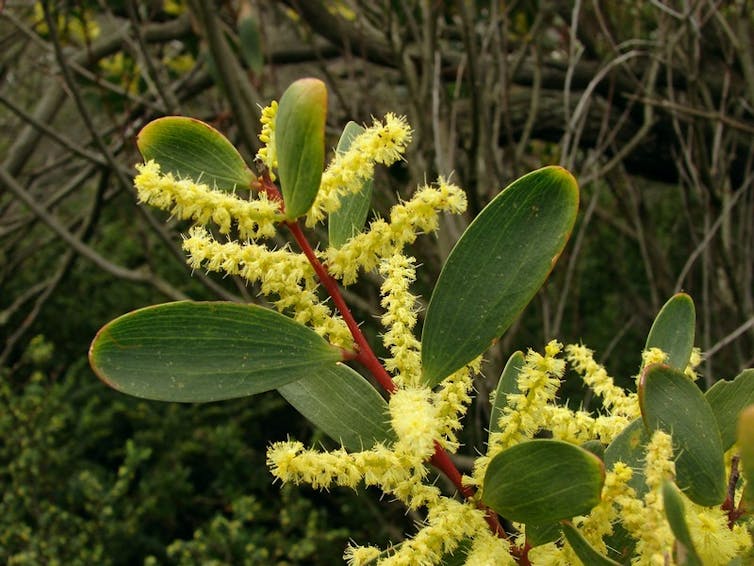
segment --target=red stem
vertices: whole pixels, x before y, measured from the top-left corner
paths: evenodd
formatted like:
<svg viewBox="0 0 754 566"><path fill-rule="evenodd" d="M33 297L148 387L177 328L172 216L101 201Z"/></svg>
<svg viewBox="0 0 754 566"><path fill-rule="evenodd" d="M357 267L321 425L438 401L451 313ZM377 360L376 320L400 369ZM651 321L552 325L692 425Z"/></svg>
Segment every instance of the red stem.
<svg viewBox="0 0 754 566"><path fill-rule="evenodd" d="M743 507L743 497L741 500L737 509L735 505L735 492L740 474L738 467L740 458L737 455L732 457L730 475L728 485L726 498L721 507L727 513L728 519L728 527L732 529L736 521L744 514Z"/></svg>
<svg viewBox="0 0 754 566"><path fill-rule="evenodd" d="M374 353L360 329L341 294L337 283L317 257L314 251L303 233L299 224L294 222L287 222L286 224L298 244L314 269L321 283L331 298L343 318L353 337L357 347L356 359L366 367L385 391L391 394L397 389L394 382Z"/></svg>
<svg viewBox="0 0 754 566"><path fill-rule="evenodd" d="M354 339L357 349L354 358L369 370L381 387L390 395L395 392L397 388L391 377L377 357L359 327L341 293L337 283L320 261L297 222L289 221L286 225L313 268L318 278L339 311ZM446 475L462 495L469 500L473 498L474 490L463 484L461 475L444 448L435 441L435 451L429 462ZM499 521L497 513L480 502L477 507L485 512L485 519L494 535L508 539L508 536ZM262 181L262 190L276 200L280 200L282 207L282 200L276 186L264 175ZM529 564L524 554L522 563Z"/></svg>

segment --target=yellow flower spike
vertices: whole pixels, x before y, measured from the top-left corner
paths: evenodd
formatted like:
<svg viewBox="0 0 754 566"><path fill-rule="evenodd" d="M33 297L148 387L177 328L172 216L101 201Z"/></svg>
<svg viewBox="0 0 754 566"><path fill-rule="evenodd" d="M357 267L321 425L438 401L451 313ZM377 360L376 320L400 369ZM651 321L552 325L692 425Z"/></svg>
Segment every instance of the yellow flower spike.
<svg viewBox="0 0 754 566"><path fill-rule="evenodd" d="M317 286L313 269L303 254L298 254L285 250L271 250L264 246L252 243L242 244L234 242L220 243L213 239L207 230L201 227L195 227L190 230L188 237L184 239L183 248L188 254L188 263L194 269L204 268L213 271L223 271L231 275L240 275L250 282L260 284L262 294L269 297L276 309L282 311L293 310L294 320L309 325L319 334L328 338L330 342L344 348L350 348L353 344L351 335L343 320L331 312L330 308L320 301L315 291Z"/></svg>
<svg viewBox="0 0 754 566"><path fill-rule="evenodd" d="M381 318L381 322L388 330L383 336L383 343L392 355L384 361L387 370L392 372L397 385L416 385L421 375L420 344L412 332L417 320L416 315L417 306L415 297L410 293L410 285L415 279L414 258L396 254L380 263L380 272L385 278L381 287L382 300L381 304L386 310Z"/></svg>
<svg viewBox="0 0 754 566"><path fill-rule="evenodd" d="M659 489L663 481L667 479L673 480L675 476L675 463L673 457L673 449L671 436L661 430L655 430L647 446L647 450L645 468L645 479L647 486L651 489Z"/></svg>
<svg viewBox="0 0 754 566"><path fill-rule="evenodd" d="M728 527L728 520L727 513L718 507L710 508L700 506L692 502L682 495L686 510L686 519L694 546L703 564L710 566L725 566L735 557L744 555L752 546L752 539L740 524L738 529Z"/></svg>
<svg viewBox="0 0 754 566"><path fill-rule="evenodd" d="M668 354L664 352L659 348L653 347L648 350L642 351L642 366L645 367L652 364L661 363L665 363L668 357Z"/></svg>
<svg viewBox="0 0 754 566"><path fill-rule="evenodd" d="M381 554L381 550L373 546L355 546L349 544L346 548L343 557L349 566L365 566L375 561Z"/></svg>
<svg viewBox="0 0 754 566"><path fill-rule="evenodd" d="M430 232L436 230L439 224L439 212L446 212L459 214L465 211L467 202L464 191L440 178L436 187L426 186L419 189L411 200L394 206L391 210L389 223L382 219L378 219L372 222L368 230L357 235L339 248L329 248L326 253L326 261L331 274L347 285L356 281L359 268L369 272L376 267L380 259L400 253L404 246L414 242L418 232Z"/></svg>
<svg viewBox="0 0 754 566"><path fill-rule="evenodd" d="M264 194L260 194L253 200L244 200L230 193L212 189L204 184L185 179L176 179L172 173L162 174L158 163L151 161L136 166L138 173L133 181L140 201L170 212L180 219L192 219L201 224L206 224L213 220L222 234L228 234L235 222L240 239L252 239L275 236L275 225L281 218L278 209L278 204L269 200Z"/></svg>
<svg viewBox="0 0 754 566"><path fill-rule="evenodd" d="M603 555L608 552L603 537L613 534L613 523L618 517L618 511L616 507L616 500L622 496L629 496L633 490L627 485L633 474L631 469L621 462L617 462L612 470L607 472L602 490L600 503L592 509L589 515L578 522L577 528L590 544Z"/></svg>
<svg viewBox="0 0 754 566"><path fill-rule="evenodd" d="M428 388L409 388L407 389L399 389L390 397L389 406L392 426L398 436L400 447L413 454L420 460L428 459L434 452L434 441L440 437L439 427L438 410L432 399L432 391Z"/></svg>
<svg viewBox="0 0 754 566"><path fill-rule="evenodd" d="M297 455L304 451L304 447L302 443L297 441L290 441L286 442L275 442L267 449L267 465L273 475L285 482L291 481L291 479L295 473L292 463L295 459Z"/></svg>
<svg viewBox="0 0 754 566"><path fill-rule="evenodd" d="M554 542L545 544L535 547L530 550L528 556L531 563L540 566L573 566L582 562L575 562L571 556L572 552L567 544L559 546Z"/></svg>
<svg viewBox="0 0 754 566"><path fill-rule="evenodd" d="M532 437L538 430L546 425L546 407L554 402L556 393L565 369L565 361L556 357L562 349L562 344L554 340L546 344L544 356L530 349L525 358L525 362L518 376L518 386L520 393L507 395L508 404L499 420L499 432L491 434L488 440L487 456L478 458L475 462L472 478L466 478L467 484L481 487L490 460L501 451Z"/></svg>
<svg viewBox="0 0 754 566"><path fill-rule="evenodd" d="M353 457L344 450L340 449L329 452L319 452L304 449L300 442L276 442L269 447L267 453L267 465L273 475L282 481L296 484L305 483L317 489L326 489L334 485L356 488L361 479L361 474L355 465Z"/></svg>
<svg viewBox="0 0 754 566"><path fill-rule="evenodd" d="M700 377L695 370L700 365L703 360L703 356L700 348L694 347L692 350L688 364L684 371L687 376L694 381L695 381Z"/></svg>
<svg viewBox="0 0 754 566"><path fill-rule="evenodd" d="M594 360L592 350L582 345L571 344L565 347L567 361L582 377L583 381L599 396L603 399L603 403L606 409L610 414L621 415L631 419L637 418L640 414L638 399L635 393L628 393L614 384L613 378L609 376L605 368Z"/></svg>
<svg viewBox="0 0 754 566"><path fill-rule="evenodd" d="M478 533L489 533L489 529L486 524L482 513L468 504L462 503L452 499L443 497L435 505L431 506L428 512L425 526L416 533L413 538L407 540L390 556L378 562L382 566L397 566L432 565L439 564L444 553L453 552L464 538L474 536Z"/></svg>
<svg viewBox="0 0 754 566"><path fill-rule="evenodd" d="M352 193L359 190L365 180L373 177L376 164L390 165L400 159L411 139L411 130L405 118L388 112L383 123L375 119L372 125L354 139L346 152L336 155L323 174L316 200L307 214L306 221L307 226L312 226L340 207L340 196Z"/></svg>
<svg viewBox="0 0 754 566"><path fill-rule="evenodd" d="M472 399L471 394L473 387L473 378L474 368L479 369L480 357L469 365L457 371L443 381L440 389L434 394L438 415L440 437L438 441L441 446L452 453L458 449L458 442L455 433L462 428L462 419L465 414Z"/></svg>
<svg viewBox="0 0 754 566"><path fill-rule="evenodd" d="M543 428L551 431L553 438L567 442L578 444L591 440L599 440L604 444L608 444L623 431L632 419L621 415L599 415L594 417L585 411L573 411L567 407L548 404L542 410Z"/></svg>
<svg viewBox="0 0 754 566"><path fill-rule="evenodd" d="M329 452L320 452L304 449L302 444L297 442L278 442L268 447L267 464L273 475L282 481L298 484L304 483L318 489L328 489L335 485L354 488L362 481L366 486L378 486L384 493L393 495L410 509L433 505L442 498L437 487L423 483L428 473L422 457L416 455L413 448L409 450L405 443L398 443L395 450L379 444L366 452L348 453L342 449Z"/></svg>
<svg viewBox="0 0 754 566"><path fill-rule="evenodd" d="M661 489L663 480L674 478L675 470L672 449L672 438L667 434L659 430L654 432L647 447L645 470L645 480L649 489L642 500L637 498L631 488L623 495L616 496L615 500L621 508L621 520L624 526L637 541L636 548L636 557L631 563L648 566L665 564L665 556L671 556L675 539L666 520Z"/></svg>
<svg viewBox="0 0 754 566"><path fill-rule="evenodd" d="M514 566L516 562L510 553L510 544L505 540L492 534L491 532L483 530L479 530L474 537L472 545L467 554L465 566L487 566L491 565L502 566Z"/></svg>
<svg viewBox="0 0 754 566"><path fill-rule="evenodd" d="M258 137L263 144L257 153L256 158L266 166L269 172L271 180L275 180L274 170L278 167L275 140L275 119L277 114L278 106L277 101L272 101L269 106L262 109L260 121L262 125L261 131Z"/></svg>

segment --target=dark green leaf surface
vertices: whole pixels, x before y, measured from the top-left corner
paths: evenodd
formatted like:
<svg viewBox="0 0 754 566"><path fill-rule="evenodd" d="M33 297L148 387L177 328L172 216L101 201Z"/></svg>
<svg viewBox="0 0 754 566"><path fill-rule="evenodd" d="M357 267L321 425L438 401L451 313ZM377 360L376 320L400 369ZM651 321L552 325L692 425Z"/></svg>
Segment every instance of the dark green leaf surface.
<svg viewBox="0 0 754 566"><path fill-rule="evenodd" d="M341 246L355 235L362 231L369 211L373 190L373 179L367 179L362 185L361 189L354 193L345 195L340 198L341 205L339 209L329 215L328 221L329 245L336 248ZM341 154L346 152L355 138L366 129L352 121L347 123L341 136L336 151Z"/></svg>
<svg viewBox="0 0 754 566"><path fill-rule="evenodd" d="M605 536L603 539L608 550L608 556L612 559L617 561L625 566L630 564L630 557L634 555L634 551L636 546L636 541L620 522L613 525L613 533Z"/></svg>
<svg viewBox="0 0 754 566"><path fill-rule="evenodd" d="M665 513L674 536L682 546L679 553L682 558L678 563L686 566L703 566L702 562L696 553L688 526L685 519L685 509L681 494L673 483L669 481L665 481L662 486L662 494Z"/></svg>
<svg viewBox="0 0 754 566"><path fill-rule="evenodd" d="M137 146L145 161L153 160L160 165L162 173L172 172L177 178L201 182L212 188L231 191L238 187L248 188L254 176L236 149L225 136L204 122L191 118L175 116L169 116L152 121L141 130L137 138Z"/></svg>
<svg viewBox="0 0 754 566"><path fill-rule="evenodd" d="M736 428L739 415L745 407L754 403L754 369L746 369L732 381L719 380L706 392L705 396L713 411L717 420L721 436L723 448L726 451L734 445L736 438Z"/></svg>
<svg viewBox="0 0 754 566"><path fill-rule="evenodd" d="M306 377L278 388L282 396L306 418L351 452L369 449L377 442L388 442L397 439L389 423L388 405L375 389L360 375L348 366L339 363L306 373Z"/></svg>
<svg viewBox="0 0 754 566"><path fill-rule="evenodd" d="M470 225L453 248L435 286L427 311L422 338L423 381L432 387L484 352L511 324L543 284L563 249L574 224L578 207L578 186L572 175L561 167L545 167L518 179L491 201Z"/></svg>
<svg viewBox="0 0 754 566"><path fill-rule="evenodd" d="M595 549L590 544L576 528L571 522L565 521L562 524L563 532L569 544L578 557L585 565L594 566L621 566L619 563L601 554Z"/></svg>
<svg viewBox="0 0 754 566"><path fill-rule="evenodd" d="M561 537L562 533L561 523L556 521L551 523L541 524L529 523L525 525L525 529L526 543L533 547L540 546L557 540Z"/></svg>
<svg viewBox="0 0 754 566"><path fill-rule="evenodd" d="M336 364L341 358L340 352L311 330L278 313L258 306L219 302L197 302L183 301L149 307L126 314L105 325L98 333L91 346L89 356L93 370L105 383L118 390L133 396L156 400L187 402L207 402L251 395L276 388Z"/></svg>
<svg viewBox="0 0 754 566"><path fill-rule="evenodd" d="M286 89L279 102L275 130L279 177L285 206L285 217L291 220L302 216L311 208L318 191L324 164L325 146L324 136L327 107L327 89L320 79L306 78L297 80Z"/></svg>
<svg viewBox="0 0 754 566"><path fill-rule="evenodd" d="M644 423L651 431L660 430L672 435L676 466L676 483L693 502L706 506L721 504L725 497L725 470L722 444L717 422L710 406L697 386L680 371L661 364L653 364L643 370L639 387L639 399Z"/></svg>
<svg viewBox="0 0 754 566"><path fill-rule="evenodd" d="M628 425L610 444L605 451L604 462L607 469L612 470L616 462L621 461L633 470L633 474L628 485L633 488L640 498L648 491L644 479L644 465L646 458L645 450L650 438L642 419L638 418Z"/></svg>
<svg viewBox="0 0 754 566"><path fill-rule="evenodd" d="M525 362L525 357L522 351L516 351L511 355L504 368L497 385L494 402L491 409L489 427L490 435L494 432L499 432L499 427L498 423L500 418L503 414L503 409L508 405L507 398L508 394L515 394L520 392L518 388L518 376Z"/></svg>
<svg viewBox="0 0 754 566"><path fill-rule="evenodd" d="M653 347L659 348L669 356L666 362L669 366L682 370L686 370L694 344L695 328L695 309L693 301L690 296L684 293L679 293L670 298L660 311L654 321L648 336L645 349L649 349Z"/></svg>
<svg viewBox="0 0 754 566"><path fill-rule="evenodd" d="M544 524L579 515L585 515L600 501L601 491L604 480L604 471L602 463L596 456L574 445L554 440L543 439L524 442L503 451L492 459L485 474L482 501L507 519L528 524Z"/></svg>

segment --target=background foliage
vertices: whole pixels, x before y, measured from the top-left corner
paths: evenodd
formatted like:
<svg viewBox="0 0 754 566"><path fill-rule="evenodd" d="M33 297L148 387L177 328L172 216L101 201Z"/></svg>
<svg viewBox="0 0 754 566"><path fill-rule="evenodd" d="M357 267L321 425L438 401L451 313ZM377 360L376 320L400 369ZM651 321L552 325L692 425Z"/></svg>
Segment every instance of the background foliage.
<svg viewBox="0 0 754 566"><path fill-rule="evenodd" d="M466 224L506 183L535 167L555 163L571 168L582 186L582 211L574 237L548 284L490 355L462 452L471 455L484 440L489 407L485 400L510 352L553 338L589 344L616 376L631 377L653 315L673 292L683 289L696 298L706 385L754 364L754 135L754 7L749 0L722 3L646 1L431 2L424 0L365 2L353 0L91 2L87 0L35 3L18 0L0 3L0 361L0 558L9 563L203 563L334 562L349 537L375 542L398 536L392 526L415 519L387 503L342 492L326 499L312 492L274 487L262 461L265 445L288 435L324 442L274 394L220 405L186 406L142 402L117 395L95 381L84 361L89 342L100 325L133 308L179 298L253 301L256 293L237 280L189 272L180 249L181 224L136 204L131 184L137 131L156 117L178 113L207 120L230 137L247 160L256 152L259 108L280 95L292 78L322 77L331 93L327 133L330 148L348 119L362 123L389 110L406 114L415 131L407 161L377 174L374 206L379 214L425 179L448 174L469 192L470 212L461 222L448 218L437 241L423 240L413 251L423 264L416 290L428 298L444 257ZM377 279L349 290L347 297L369 334L378 308ZM588 392L566 390L560 395L588 405Z"/></svg>

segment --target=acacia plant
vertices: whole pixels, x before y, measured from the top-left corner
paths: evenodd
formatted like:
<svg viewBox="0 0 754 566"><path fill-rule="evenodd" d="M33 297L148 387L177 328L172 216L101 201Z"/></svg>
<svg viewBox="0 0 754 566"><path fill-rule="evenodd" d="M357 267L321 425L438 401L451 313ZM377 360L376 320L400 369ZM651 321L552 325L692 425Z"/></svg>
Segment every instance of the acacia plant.
<svg viewBox="0 0 754 566"><path fill-rule="evenodd" d="M319 79L301 79L262 112L260 175L254 174L230 142L210 126L186 117L156 119L141 131L137 143L144 158L134 182L140 200L195 223L182 243L191 267L240 276L258 287L267 305L184 301L153 306L126 314L101 328L90 349L94 371L111 386L130 395L162 401L211 402L277 389L290 404L340 445L328 452L291 440L270 445L267 458L271 473L282 482L305 483L317 488L375 486L425 517L417 532L387 549L352 544L343 553L349 564L690 564L741 564L751 558L754 456L754 371L746 370L732 382L720 381L704 395L694 382L700 355L694 348L695 305L685 293L673 296L655 319L643 354L635 393L621 390L584 345L545 344L543 352L513 352L501 376L492 403L488 444L468 475L461 475L449 455L459 450L459 432L485 352L496 342L541 287L566 244L578 212L578 186L570 172L558 167L545 167L525 175L500 192L469 225L449 255L428 302L419 340L416 330L419 302L411 290L418 265L406 250L419 234L436 231L441 213L463 214L467 204L464 191L443 177L392 208L388 217L367 221L375 167L399 161L412 135L405 118L390 114L366 127L349 122L324 172L327 90ZM363 334L340 290L373 270L381 277L382 360ZM603 402L598 414L561 405L555 397L568 365ZM452 493L438 486L431 466L446 476L455 488ZM327 220L327 237L312 244L319 224ZM288 232L299 251L280 234Z"/></svg>

